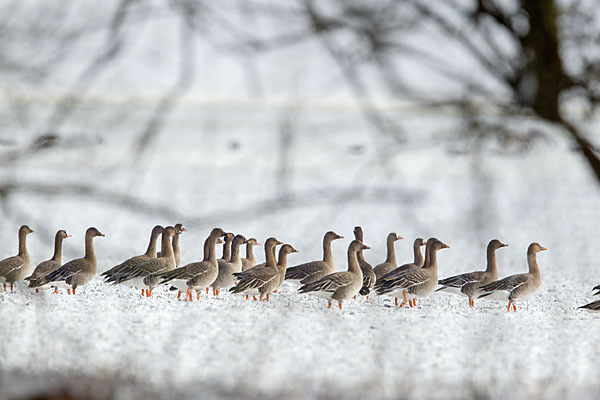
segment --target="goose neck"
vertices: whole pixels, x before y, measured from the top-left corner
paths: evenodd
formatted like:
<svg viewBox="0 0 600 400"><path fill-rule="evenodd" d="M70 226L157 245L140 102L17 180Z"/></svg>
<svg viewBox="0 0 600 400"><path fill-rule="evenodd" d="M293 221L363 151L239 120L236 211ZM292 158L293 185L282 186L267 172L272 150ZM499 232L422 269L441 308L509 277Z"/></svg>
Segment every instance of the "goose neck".
<svg viewBox="0 0 600 400"><path fill-rule="evenodd" d="M413 250L414 254L414 264L422 268L425 262L425 261L421 251L421 246L415 242Z"/></svg>
<svg viewBox="0 0 600 400"><path fill-rule="evenodd" d="M396 265L397 264L396 259L394 243L395 245L395 239L391 238L388 238L387 243L387 250L386 263L390 263L394 265ZM362 249L361 251L361 257L362 255Z"/></svg>
<svg viewBox="0 0 600 400"><path fill-rule="evenodd" d="M60 264L61 264L62 254L62 245L63 239L60 235L55 238L54 249L54 253L52 257L52 260L56 261Z"/></svg>

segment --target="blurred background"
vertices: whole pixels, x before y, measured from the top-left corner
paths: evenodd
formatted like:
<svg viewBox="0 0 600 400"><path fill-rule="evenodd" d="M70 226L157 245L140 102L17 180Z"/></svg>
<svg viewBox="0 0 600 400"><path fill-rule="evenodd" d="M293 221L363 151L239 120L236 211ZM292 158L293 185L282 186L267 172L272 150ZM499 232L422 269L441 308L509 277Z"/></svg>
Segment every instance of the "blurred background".
<svg viewBox="0 0 600 400"><path fill-rule="evenodd" d="M53 232L62 227L74 235L64 246L67 260L83 252L83 231L95 225L108 236L96 242L100 270L106 270L125 258L143 251L152 225L182 222L190 230L182 239L182 262L201 259L201 242L214 225L263 240L272 234L301 250L302 261L320 257L322 233L332 229L349 238L355 225L363 225L371 263L383 262L385 235L392 230L408 239L397 248L400 263L411 258L410 239L435 235L453 247L445 257L446 275L483 264L484 246L495 236L515 247L506 257L506 274L523 271L526 246L535 240L553 250L548 266L549 274L580 274L590 283L597 268L591 239L598 237L600 165L598 143L600 87L600 6L593 0L500 1L496 0L373 1L175 0L32 1L4 0L0 2L0 206L2 217L0 247L7 256L16 250L17 228L25 222L37 231L28 241L34 263L50 257ZM339 269L345 269L345 245L333 246Z"/></svg>
<svg viewBox="0 0 600 400"><path fill-rule="evenodd" d="M257 237L288 231L298 249L318 242L322 232L331 228L349 233L354 224L365 224L367 242L382 241L389 229L404 235L448 235L483 246L492 235L517 235L519 242L552 229L557 241L583 230L565 223L576 212L585 214L584 224L597 205L600 164L594 143L598 129L597 108L600 92L599 7L594 1L341 1L194 1L5 1L1 2L0 87L0 203L4 222L0 240L16 244L16 230L21 223L31 224L37 232L32 249L47 249L58 226L70 229L76 238L65 246L67 254L77 254L84 228L95 224L109 235L111 256L122 256L143 248L153 223L183 222L200 236L187 242L198 244L215 223ZM517 223L526 225L522 231L509 231Z"/></svg>

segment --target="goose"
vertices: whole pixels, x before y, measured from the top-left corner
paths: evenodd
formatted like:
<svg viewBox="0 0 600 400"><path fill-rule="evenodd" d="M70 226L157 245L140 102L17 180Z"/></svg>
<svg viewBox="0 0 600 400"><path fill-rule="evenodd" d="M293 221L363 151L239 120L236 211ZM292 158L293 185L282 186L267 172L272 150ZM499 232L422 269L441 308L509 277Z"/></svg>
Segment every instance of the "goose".
<svg viewBox="0 0 600 400"><path fill-rule="evenodd" d="M515 301L529 300L537 291L541 284L541 275L536 256L538 252L548 250L536 242L530 244L527 251L528 273L512 275L486 285L480 288L481 294L477 298L489 297L499 299L508 300L508 304L507 311L510 312L512 306L514 312L517 312Z"/></svg>
<svg viewBox="0 0 600 400"><path fill-rule="evenodd" d="M370 291L374 285L376 281L376 276L372 266L365 259L363 254L363 250L360 250L357 255L357 257L363 276L363 285L359 292L362 295L367 297L368 300ZM363 231L360 226L356 226L353 232L357 241L363 242Z"/></svg>
<svg viewBox="0 0 600 400"><path fill-rule="evenodd" d="M227 233L225 237L223 248L222 256L221 259L217 260L218 264L222 261L227 262L230 260L231 256L231 245L233 241L234 237L234 233Z"/></svg>
<svg viewBox="0 0 600 400"><path fill-rule="evenodd" d="M335 265L331 248L331 241L344 238L331 230L324 235L323 242L323 259L318 261L314 261L298 265L287 269L285 279L294 282L304 285L318 280L325 276L335 272Z"/></svg>
<svg viewBox="0 0 600 400"><path fill-rule="evenodd" d="M26 281L30 281L30 288L31 286L31 282L34 282L46 275L52 272L60 267L62 263L62 244L64 239L73 237L64 230L58 230L55 236L54 247L54 252L52 257L48 260L44 261L37 265L33 272L30 276L25 278ZM36 288L36 293L39 293L39 288Z"/></svg>
<svg viewBox="0 0 600 400"><path fill-rule="evenodd" d="M22 280L28 275L30 268L30 258L26 244L26 236L34 231L26 225L22 225L19 229L18 234L18 254L0 261L0 280L3 284L3 289L6 293L7 287L7 283L10 283L10 289L12 292L15 282Z"/></svg>
<svg viewBox="0 0 600 400"><path fill-rule="evenodd" d="M370 247L357 240L353 240L350 244L347 251L348 263L348 270L343 272L336 272L328 275L318 280L300 287L299 292L311 294L324 299L328 300L328 308L331 308L331 302L334 300L338 301L339 308L342 309L342 304L344 299L355 296L359 291L363 284L363 280L362 271L358 262L357 253L362 250L368 250Z"/></svg>
<svg viewBox="0 0 600 400"><path fill-rule="evenodd" d="M151 297L152 292L158 283L157 274L173 270L176 265L172 243L172 239L176 234L176 229L172 226L168 226L162 230L161 239L161 257L150 257L148 260L134 264L130 264L117 276L113 280L109 281L116 285L117 284L127 283L142 291L142 297Z"/></svg>
<svg viewBox="0 0 600 400"><path fill-rule="evenodd" d="M251 238L247 240L246 245L246 257L242 259L242 271L245 271L251 268L257 264L256 261L255 257L253 253L253 246L260 245L260 243L255 238Z"/></svg>
<svg viewBox="0 0 600 400"><path fill-rule="evenodd" d="M413 263L404 264L397 268L378 278L376 282L375 288L377 289L378 285L381 286L385 285L384 281L390 280L394 280L399 276L407 269L415 267L417 268L421 268L425 265L425 261L421 252L421 247L428 243L422 238L416 238L413 244L413 250L414 258ZM394 299L396 307L398 305L398 297L395 297Z"/></svg>
<svg viewBox="0 0 600 400"><path fill-rule="evenodd" d="M377 280L390 272L398 267L396 259L394 244L398 240L404 239L395 233L389 233L386 239L387 253L385 261L374 268L374 272ZM420 255L420 250L418 252Z"/></svg>
<svg viewBox="0 0 600 400"><path fill-rule="evenodd" d="M230 292L235 293L245 293L247 299L249 294L253 296L261 295L260 300L262 300L262 295L260 291L260 287L273 281L276 287L279 281L279 275L275 258L274 250L276 246L283 243L272 236L265 241L264 248L266 262L264 266L256 266L246 271L234 274L235 277L239 279L237 285L229 289Z"/></svg>
<svg viewBox="0 0 600 400"><path fill-rule="evenodd" d="M172 239L172 244L174 255L176 268L180 265L181 253L179 242L181 234L188 231L181 223L174 224L175 234ZM156 257L161 257L162 253L158 251Z"/></svg>
<svg viewBox="0 0 600 400"><path fill-rule="evenodd" d="M161 225L156 225L152 230L146 252L144 254L132 257L126 260L101 274L107 283L118 283L127 281L130 279L123 279L123 277L128 276L141 264L157 257L156 246L157 238L163 233L164 229Z"/></svg>
<svg viewBox="0 0 600 400"><path fill-rule="evenodd" d="M496 239L492 239L488 244L486 253L487 255L487 266L485 271L477 271L466 273L439 280L438 284L443 286L435 291L444 291L464 295L468 297L470 306L474 308L474 297L479 294L478 291L479 288L497 280L498 280L498 270L496 260L496 250L508 246L508 244L503 243Z"/></svg>
<svg viewBox="0 0 600 400"><path fill-rule="evenodd" d="M221 288L228 288L234 285L235 281L233 274L236 273L241 272L242 268L242 260L240 254L240 246L247 242L246 238L242 235L237 234L232 240L229 240L231 251L229 261L222 260L218 260L218 274L216 280L212 283L213 295L218 296ZM227 246L227 239L224 247Z"/></svg>
<svg viewBox="0 0 600 400"><path fill-rule="evenodd" d="M582 306L578 307L578 309L582 309L586 311L593 312L600 312L600 299ZM600 285L599 285L595 287L591 290L597 290L599 291L593 295L595 296L599 294L600 294Z"/></svg>
<svg viewBox="0 0 600 400"><path fill-rule="evenodd" d="M277 285L273 291L276 292L283 284L285 280L285 276L287 269L287 256L292 253L296 253L300 251L288 244L286 244L280 248L277 264L277 268L279 276L279 279ZM267 302L268 300L268 292L267 294Z"/></svg>
<svg viewBox="0 0 600 400"><path fill-rule="evenodd" d="M227 237L232 234L226 233L220 228L214 228L206 240L204 247L204 261L191 263L168 272L161 274L157 277L161 278L160 285L169 282L181 292L186 292L186 297L185 301L192 300L192 290L199 291L205 288L208 292L208 287L214 282L218 275L218 266L216 256L216 243L220 237Z"/></svg>
<svg viewBox="0 0 600 400"><path fill-rule="evenodd" d="M94 278L97 269L96 258L93 243L93 239L98 236L105 237L96 227L91 227L86 230L85 237L85 254L83 258L76 259L66 263L51 273L43 277L30 285L32 287L39 287L48 284L52 286L59 287L67 289L68 293L75 295L77 288L86 284Z"/></svg>
<svg viewBox="0 0 600 400"><path fill-rule="evenodd" d="M401 271L392 278L389 278L375 285L376 292L380 295L389 293L397 297L401 294L404 299L400 307L404 306L408 302L412 308L415 304L414 299L425 297L432 293L437 286L438 276L437 251L451 247L435 238L427 239L425 264L422 268L415 265L409 267Z"/></svg>

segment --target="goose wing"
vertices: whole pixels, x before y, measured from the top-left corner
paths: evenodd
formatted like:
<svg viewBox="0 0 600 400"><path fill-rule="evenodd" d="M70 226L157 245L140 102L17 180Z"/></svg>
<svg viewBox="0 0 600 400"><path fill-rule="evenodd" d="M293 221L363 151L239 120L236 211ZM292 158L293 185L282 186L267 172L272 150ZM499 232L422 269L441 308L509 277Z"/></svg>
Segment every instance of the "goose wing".
<svg viewBox="0 0 600 400"><path fill-rule="evenodd" d="M348 285L352 282L352 276L347 272L338 272L336 273L330 274L314 282L305 285L299 288L299 293L307 293L316 291L320 291L333 292L340 287Z"/></svg>
<svg viewBox="0 0 600 400"><path fill-rule="evenodd" d="M257 289L261 287L274 279L278 279L278 273L276 269L269 267L264 267L262 268L254 268L245 272L252 271L251 273L245 274L243 278L239 280L237 285L229 289L229 291L235 293L241 293L249 289Z"/></svg>

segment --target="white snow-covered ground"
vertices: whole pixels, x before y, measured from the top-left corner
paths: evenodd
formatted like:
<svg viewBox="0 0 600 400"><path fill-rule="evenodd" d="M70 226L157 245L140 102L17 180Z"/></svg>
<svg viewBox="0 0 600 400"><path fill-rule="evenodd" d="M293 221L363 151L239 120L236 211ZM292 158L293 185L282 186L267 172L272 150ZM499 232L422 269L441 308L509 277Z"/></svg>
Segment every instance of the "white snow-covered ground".
<svg viewBox="0 0 600 400"><path fill-rule="evenodd" d="M288 285L268 303L249 302L227 294L188 303L177 300L174 293L156 289L154 297L147 300L128 287L109 287L97 279L74 296L32 293L21 286L13 293L0 293L0 398L11 398L67 387L81 395L164 398L268 397L273 398L566 398L589 399L600 397L600 316L577 311L576 307L592 300L590 288L600 283L596 242L600 234L599 189L577 154L559 139L519 155L485 151L482 163L475 163L472 157L453 153L434 140L413 140L406 150L396 149L383 174L372 141L352 114L331 123L331 133L305 133L301 125L292 145L284 199L275 201L278 170L277 137L261 117L236 111L235 118L217 117L218 135L197 127L209 116L176 115L142 166L119 161L129 148L118 133L103 136L103 144L89 149L46 153L0 170L3 178L23 182L64 184L90 182L102 192L123 192L140 199L141 207L70 193L21 191L6 199L0 241L0 258L15 254L17 226L26 222L37 231L27 240L35 264L51 256L50 235L62 227L74 235L65 243L64 260L82 256L83 230L92 224L108 235L95 241L100 271L144 250L150 229L156 224L184 223L190 231L181 238L183 264L200 259L202 242L213 225L263 240L271 234L301 250L288 258L291 265L321 257L321 235L331 228L346 237L333 245L338 271L346 268L346 251L354 225L363 225L366 243L372 247L366 258L374 265L385 259L384 235L393 230L407 239L396 244L398 262L410 261L412 238L437 236L452 247L439 253L439 269L441 277L484 267L484 247L495 237L511 245L497 253L501 276L526 270L525 250L535 240L550 249L538 255L544 282L537 296L515 314L505 313L506 304L480 300L472 311L464 299L440 293L423 300L416 309L395 309L390 297L346 302L343 311L326 308L326 302L298 294ZM416 127L445 125L447 121L415 120ZM364 152L347 151L353 145L363 146Z"/></svg>
<svg viewBox="0 0 600 400"><path fill-rule="evenodd" d="M158 291L152 299L141 298L135 290L124 287L113 288L96 281L76 296L44 294L35 296L25 291L2 295L0 307L2 347L0 354L3 371L0 393L3 398L73 385L84 394L88 384L83 380L69 378L83 376L107 381L111 388L106 392L125 398L134 394L153 397L248 397L445 398L486 397L533 398L596 398L600 392L600 372L597 363L600 346L600 318L575 310L576 305L586 300L582 292L590 283L580 280L565 280L562 274L550 273L539 296L516 314L505 313L504 304L480 301L474 310L454 297L439 295L422 301L416 309L395 309L391 298L347 302L343 311L328 309L322 301L293 293L292 288L286 288L268 303L259 303L228 295L206 297L192 303L177 301L173 293Z"/></svg>

